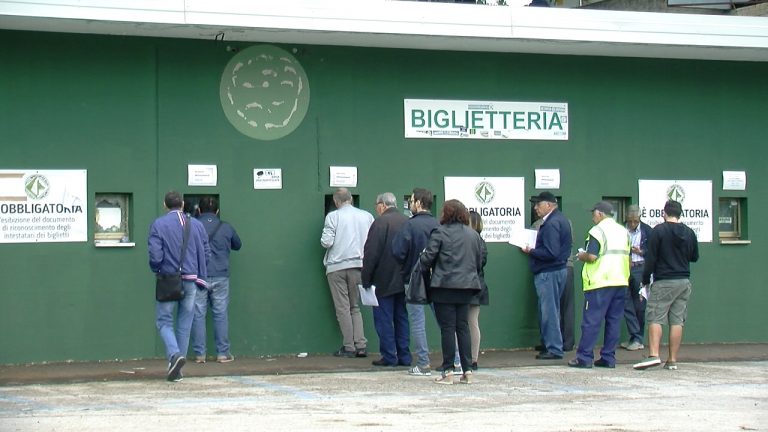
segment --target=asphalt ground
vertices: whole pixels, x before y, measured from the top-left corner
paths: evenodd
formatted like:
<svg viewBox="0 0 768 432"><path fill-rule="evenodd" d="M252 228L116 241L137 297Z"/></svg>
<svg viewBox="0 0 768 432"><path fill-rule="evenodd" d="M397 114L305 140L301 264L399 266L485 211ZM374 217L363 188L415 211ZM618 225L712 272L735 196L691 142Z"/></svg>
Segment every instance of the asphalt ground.
<svg viewBox="0 0 768 432"><path fill-rule="evenodd" d="M70 364L3 367L3 384L0 388L0 431L176 431L180 430L269 431L442 431L464 429L479 431L768 431L768 351L765 345L683 346L678 371L671 371L658 367L644 371L634 371L628 361L641 357L642 353L621 352L622 362L614 369L573 369L561 362L532 361L532 351L486 352L472 384L438 385L429 377L409 377L405 368L373 368L369 359L338 359L328 356L316 356L267 359L240 359L228 364L188 365L183 382L171 383L164 380L165 368L162 360L84 364ZM27 372L27 384L12 384L5 379L19 369ZM42 379L46 375L55 382Z"/></svg>

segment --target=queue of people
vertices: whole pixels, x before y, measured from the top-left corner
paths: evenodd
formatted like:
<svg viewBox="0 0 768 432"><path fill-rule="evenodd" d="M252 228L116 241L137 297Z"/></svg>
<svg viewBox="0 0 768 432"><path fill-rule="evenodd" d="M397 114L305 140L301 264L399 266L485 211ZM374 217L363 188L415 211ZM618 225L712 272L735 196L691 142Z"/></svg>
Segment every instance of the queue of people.
<svg viewBox="0 0 768 432"><path fill-rule="evenodd" d="M442 360L436 384L472 383L472 373L477 370L481 336L479 321L480 305L489 305L489 292L484 276L488 248L480 235L483 228L482 218L458 200L446 200L437 219L431 213L433 193L425 188L415 188L408 201L411 218L398 211L396 195L386 192L376 196L376 216L354 207L351 193L343 187L333 193L334 210L326 215L321 237L327 279L343 343L333 356L363 359L369 355L359 303L361 290L374 290L378 305L373 308L374 325L378 336L380 357L371 363L380 367L407 366L410 376L432 376L426 330L427 309L432 310L441 333ZM641 371L661 364L659 352L663 324L669 326L669 354L664 368L677 370L677 358L691 290L690 263L698 261L698 244L694 231L678 221L683 211L679 202L668 201L664 208L664 222L652 229L640 221L638 206L629 206L625 226L615 222L613 205L601 200L590 209L594 225L588 232L584 247L574 256L572 224L560 211L556 197L546 190L530 200L539 219L534 225L538 232L535 245L520 248L528 257L536 292L541 344L536 358L543 361L562 359L573 347L573 292L573 259L581 260L584 297L580 338L575 357L566 363L575 368L615 368L617 346L632 351L644 349L644 322L649 322L649 356L633 366ZM150 269L159 276L177 275L179 282L179 298L156 301L156 325L167 350L169 381L181 381L190 339L197 363L207 362L205 321L209 306L213 315L217 362L224 363L234 361L228 338L229 254L243 245L233 226L220 220L217 198L203 197L197 219L183 213L183 198L173 190L163 198L167 213L153 222L148 239ZM432 276L427 291L430 305L408 303L406 296L412 268L418 263ZM621 318L625 318L630 340L619 344ZM604 328L600 358L593 359L600 329Z"/></svg>

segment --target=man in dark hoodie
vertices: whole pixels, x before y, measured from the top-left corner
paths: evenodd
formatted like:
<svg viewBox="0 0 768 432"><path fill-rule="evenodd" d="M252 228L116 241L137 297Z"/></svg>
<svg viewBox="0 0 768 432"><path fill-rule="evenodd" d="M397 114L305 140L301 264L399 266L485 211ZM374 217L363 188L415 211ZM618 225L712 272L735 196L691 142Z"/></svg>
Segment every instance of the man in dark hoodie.
<svg viewBox="0 0 768 432"><path fill-rule="evenodd" d="M663 334L662 325L669 324L669 356L663 368L671 370L677 370L677 355L682 339L683 327L687 314L687 303L691 293L690 272L690 262L698 262L699 255L697 238L694 231L679 221L682 211L680 202L669 200L664 207L664 223L655 226L649 237L642 282L645 287L649 284L653 274L653 282L650 286L646 311L646 320L649 326L649 357L634 365L635 369L641 370L660 365L659 348Z"/></svg>

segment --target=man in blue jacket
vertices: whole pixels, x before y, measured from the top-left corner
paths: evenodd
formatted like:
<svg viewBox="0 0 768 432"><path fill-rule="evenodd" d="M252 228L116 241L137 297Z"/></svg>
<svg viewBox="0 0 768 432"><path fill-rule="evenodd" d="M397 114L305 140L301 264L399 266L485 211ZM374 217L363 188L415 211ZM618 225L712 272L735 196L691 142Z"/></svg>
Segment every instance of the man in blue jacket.
<svg viewBox="0 0 768 432"><path fill-rule="evenodd" d="M235 357L231 354L228 330L229 276L229 258L231 250L239 251L242 245L241 240L233 227L228 223L220 220L218 199L213 196L205 196L200 200L199 205L200 214L197 219L202 222L207 233L211 254L207 262L208 288L199 287L196 296L194 318L192 328L192 340L196 363L205 363L206 357L206 315L210 303L214 326L214 337L217 355L216 360L220 363L225 363L233 361Z"/></svg>
<svg viewBox="0 0 768 432"><path fill-rule="evenodd" d="M404 283L410 284L410 273L421 253L426 247L431 233L440 225L430 211L433 203L433 196L430 190L423 188L415 188L409 200L409 207L413 215L396 235L392 243L392 252L397 261L401 263ZM416 365L409 369L409 374L415 376L431 376L431 370L428 343L426 333L425 305L417 304L407 304L411 338L414 343L414 353L416 357Z"/></svg>
<svg viewBox="0 0 768 432"><path fill-rule="evenodd" d="M566 266L572 247L572 235L569 220L559 211L556 197L551 192L545 191L530 200L534 204L534 208L538 215L543 221L538 231L535 247L531 248L527 246L521 250L529 255L529 265L534 276L534 284L537 292L540 323L541 340L546 350L539 353L536 358L540 360L554 360L563 358L563 340L560 328L560 300L565 288L567 272Z"/></svg>
<svg viewBox="0 0 768 432"><path fill-rule="evenodd" d="M189 343L197 286L207 286L205 280L207 276L206 260L209 253L207 235L202 224L194 218L187 217L183 212L183 200L181 194L175 191L170 191L164 197L164 207L169 211L154 221L150 227L148 239L149 267L155 273L173 274L178 272L181 266L182 282L184 297L179 301L156 302L156 325L166 348L166 354L169 361L167 377L168 381L180 381L182 377L182 369L185 363ZM180 265L185 224L190 224L189 235L184 260ZM174 309L177 309L176 326L174 330Z"/></svg>

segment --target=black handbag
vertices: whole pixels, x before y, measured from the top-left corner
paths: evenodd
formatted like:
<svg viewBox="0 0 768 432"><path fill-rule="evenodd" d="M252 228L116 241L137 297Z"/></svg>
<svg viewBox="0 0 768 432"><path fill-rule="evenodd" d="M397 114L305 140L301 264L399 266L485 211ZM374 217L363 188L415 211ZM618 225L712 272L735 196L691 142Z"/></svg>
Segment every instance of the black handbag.
<svg viewBox="0 0 768 432"><path fill-rule="evenodd" d="M414 265L410 274L410 281L406 288L405 292L406 302L412 304L427 304L431 302L428 297L427 290L430 284L431 272L429 268L423 268L419 257Z"/></svg>
<svg viewBox="0 0 768 432"><path fill-rule="evenodd" d="M163 302L177 301L184 298L184 293L181 272L186 252L190 228L190 222L187 218L183 231L183 239L179 264L179 271L176 273L156 273L156 301Z"/></svg>

